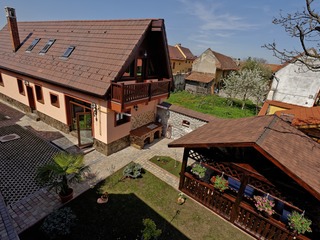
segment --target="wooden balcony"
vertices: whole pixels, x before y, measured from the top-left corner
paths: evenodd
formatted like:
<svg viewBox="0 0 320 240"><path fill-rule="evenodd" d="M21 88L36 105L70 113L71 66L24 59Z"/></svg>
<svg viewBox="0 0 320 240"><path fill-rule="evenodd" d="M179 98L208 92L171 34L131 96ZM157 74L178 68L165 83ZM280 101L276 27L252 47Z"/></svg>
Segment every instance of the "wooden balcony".
<svg viewBox="0 0 320 240"><path fill-rule="evenodd" d="M152 100L163 98L168 98L169 96L171 85L171 80L167 79L169 80L164 80L152 82L147 82L130 84L118 83L112 83L111 88L111 109L117 112L122 112L127 108L134 105L141 103L146 103Z"/></svg>
<svg viewBox="0 0 320 240"><path fill-rule="evenodd" d="M258 239L294 239L293 233L287 228L285 224L271 217L267 218L258 213L253 206L245 202L237 202L237 198L228 192L222 193L214 189L213 185L209 184L198 179L186 171L180 178L180 190L196 200L205 206L218 214L249 234ZM307 240L308 238L302 235L298 235L296 239Z"/></svg>

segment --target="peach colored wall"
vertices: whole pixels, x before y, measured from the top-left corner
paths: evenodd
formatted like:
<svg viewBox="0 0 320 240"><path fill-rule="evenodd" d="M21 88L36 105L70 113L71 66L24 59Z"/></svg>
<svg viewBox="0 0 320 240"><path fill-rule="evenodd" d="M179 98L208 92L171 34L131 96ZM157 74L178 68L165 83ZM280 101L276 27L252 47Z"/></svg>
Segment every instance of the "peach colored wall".
<svg viewBox="0 0 320 240"><path fill-rule="evenodd" d="M120 138L120 137L124 137L128 135L132 129L132 125L135 121L133 120L139 118L139 116L143 116L144 114L148 114L148 112L152 111L156 114L156 106L159 102L156 100L148 103L148 105L142 104L138 104L138 110L136 111L135 109L131 108L131 117L130 122L117 126L115 126L115 112L111 112L113 113L108 115L107 124L108 124L107 141L110 142L114 141Z"/></svg>
<svg viewBox="0 0 320 240"><path fill-rule="evenodd" d="M3 81L4 86L0 85L0 93L1 93L11 98L15 99L20 102L28 106L29 106L28 98L27 97L26 86L23 84L25 95L20 94L18 88L17 78L13 77L10 76L3 73L1 73Z"/></svg>
<svg viewBox="0 0 320 240"><path fill-rule="evenodd" d="M113 115L113 113L108 111L107 106L107 102L101 99L92 97L85 94L66 89L30 78L18 78L24 80L28 80L31 88L32 86L37 111L47 115L58 120L63 123L67 124L65 96L66 95L76 98L89 103L94 102L96 103L98 108L97 117L93 119L94 132L93 133L94 137L99 140L106 143L107 141L107 114ZM0 85L0 92L5 95L18 101L28 106L29 104L25 86L23 86L25 90L25 95L21 95L18 90L17 78L10 76L7 74L2 73L2 77L4 86ZM35 84L41 86L44 100L44 103L38 102L36 96ZM50 92L59 96L59 101L60 107L58 108L52 105L50 99Z"/></svg>
<svg viewBox="0 0 320 240"><path fill-rule="evenodd" d="M89 103L95 102L97 106L97 116L92 119L94 129L93 134L94 138L105 143L109 143L119 139L128 135L131 129L139 127L142 124L146 124L149 122L154 120L156 111L156 105L158 104L158 100L152 101L147 104L139 104L137 111L132 108L131 111L131 118L130 122L115 127L115 112L107 108L107 102L101 99L67 89L29 78L20 78L23 80L25 79L29 81L29 84L33 89L36 107L38 111L58 120L63 123L67 124L65 95L76 98ZM28 101L27 94L23 95L19 94L16 76L15 78L2 73L2 75L4 86L0 85L0 92L26 105L29 105ZM38 102L36 98L35 84L40 85L42 88L44 103ZM52 105L50 99L50 93L53 93L59 96L60 107L58 108ZM24 85L25 93L27 88Z"/></svg>

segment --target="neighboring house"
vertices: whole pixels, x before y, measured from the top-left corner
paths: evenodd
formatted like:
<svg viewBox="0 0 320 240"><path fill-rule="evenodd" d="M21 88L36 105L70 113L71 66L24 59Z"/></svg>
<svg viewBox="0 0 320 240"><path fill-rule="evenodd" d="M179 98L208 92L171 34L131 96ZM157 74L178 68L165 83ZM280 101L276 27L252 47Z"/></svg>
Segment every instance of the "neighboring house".
<svg viewBox="0 0 320 240"><path fill-rule="evenodd" d="M184 147L184 152L179 187L181 191L215 212L241 229L258 239L293 239L293 233L288 226L288 214L296 210L312 220L312 232L304 235L299 234L296 239L319 239L320 205L320 184L319 173L320 145L298 130L277 116L258 116L240 119L217 119L170 143L168 147ZM254 196L265 196L274 201L273 214L268 217L263 216L255 205ZM190 171L192 167L188 167L188 160L193 160L206 168L205 178L199 178ZM228 188L222 193L214 188L210 180L217 175L221 176L228 181Z"/></svg>
<svg viewBox="0 0 320 240"><path fill-rule="evenodd" d="M4 26L0 32L0 98L27 112L31 112L38 115L41 120L65 132L73 131L78 135L79 146L83 147L94 144L96 149L108 155L129 145L131 131L156 121L157 105L169 96L172 79L164 19L110 20L88 21L53 21L17 22L14 8L6 8L8 24ZM155 135L160 136L158 131Z"/></svg>
<svg viewBox="0 0 320 240"><path fill-rule="evenodd" d="M184 47L181 46L181 44L177 44L174 46L168 46L169 50L169 54L171 63L172 72L174 75L179 74L183 74L191 72L192 68L192 64L195 59L196 58L188 48Z"/></svg>
<svg viewBox="0 0 320 240"><path fill-rule="evenodd" d="M317 105L319 100L320 83L319 72L311 71L304 65L296 60L284 64L282 68L277 71L274 75L272 83L271 88L267 97L267 100L271 100L303 107L311 107Z"/></svg>
<svg viewBox="0 0 320 240"><path fill-rule="evenodd" d="M219 91L223 85L221 80L228 75L231 71L235 71L239 69L237 64L232 58L217 52L213 51L210 48L205 51L197 58L193 62L191 74L185 78L186 82L185 90L193 93L208 94L212 94Z"/></svg>

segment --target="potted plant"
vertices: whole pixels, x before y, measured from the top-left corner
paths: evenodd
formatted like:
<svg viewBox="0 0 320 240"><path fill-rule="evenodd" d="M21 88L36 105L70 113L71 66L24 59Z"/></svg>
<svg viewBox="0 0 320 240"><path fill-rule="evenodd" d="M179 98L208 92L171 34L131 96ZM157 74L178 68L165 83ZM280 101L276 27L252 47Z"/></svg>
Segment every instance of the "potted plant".
<svg viewBox="0 0 320 240"><path fill-rule="evenodd" d="M83 155L73 154L63 152L56 154L53 158L53 162L47 164L43 166L38 167L37 171L36 176L37 181L43 186L49 187L49 190L54 189L59 195L62 203L66 202L73 198L73 190L70 186L71 183L76 182L80 182L83 178L83 174L89 171L88 166L84 166L83 160Z"/></svg>
<svg viewBox="0 0 320 240"><path fill-rule="evenodd" d="M220 191L221 192L222 192L227 189L228 189L228 181L222 176L213 176L211 179L211 183L213 184L214 188Z"/></svg>
<svg viewBox="0 0 320 240"><path fill-rule="evenodd" d="M255 196L253 197L255 201L255 205L257 209L258 210L262 212L262 214L263 214L267 217L271 216L274 212L273 208L275 205L274 201L269 199L269 195L268 194L265 196Z"/></svg>
<svg viewBox="0 0 320 240"><path fill-rule="evenodd" d="M191 169L191 172L196 175L200 178L203 178L205 176L206 168L202 166L199 164L194 164Z"/></svg>
<svg viewBox="0 0 320 240"><path fill-rule="evenodd" d="M311 227L312 221L304 217L304 212L301 214L296 211L293 211L288 217L288 224L291 229L293 229L295 235L296 234L303 234L306 232L312 232Z"/></svg>
<svg viewBox="0 0 320 240"><path fill-rule="evenodd" d="M177 203L180 205L181 205L186 201L186 197L185 194L184 194L180 192L178 195Z"/></svg>

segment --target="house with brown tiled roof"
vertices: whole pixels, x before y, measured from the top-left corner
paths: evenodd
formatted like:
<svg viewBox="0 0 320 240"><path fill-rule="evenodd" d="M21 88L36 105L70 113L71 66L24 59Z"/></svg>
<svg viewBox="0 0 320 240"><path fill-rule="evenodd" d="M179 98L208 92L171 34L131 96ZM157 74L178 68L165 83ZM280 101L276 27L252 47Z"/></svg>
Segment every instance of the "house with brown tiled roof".
<svg viewBox="0 0 320 240"><path fill-rule="evenodd" d="M191 74L185 78L185 90L193 93L208 94L214 94L215 91L219 91L222 85L221 79L225 77L232 71L236 71L239 69L237 63L230 57L214 51L209 48L205 51L193 62Z"/></svg>
<svg viewBox="0 0 320 240"><path fill-rule="evenodd" d="M161 135L161 125L151 124L156 120L157 112L157 105L169 96L171 86L172 76L164 20L160 19L104 20L96 21L52 21L18 22L13 8L6 8L7 18L7 23L0 31L0 98L12 104L26 112L31 112L44 121L65 132L73 131L77 134L80 148L93 144L97 150L110 154L130 145L132 131L141 128L146 128L147 136L142 137L146 143Z"/></svg>
<svg viewBox="0 0 320 240"><path fill-rule="evenodd" d="M184 152L179 187L182 192L199 202L257 239L294 239L319 239L320 205L320 182L319 173L320 145L284 120L274 115L268 116L258 116L240 119L216 119L180 138L170 143L168 147L184 147ZM312 233L308 233L296 235L288 224L288 215L295 211L312 220ZM258 208L257 197L263 197L273 202L272 215L263 215L262 209ZM228 187L222 192L217 189L215 180L219 176L225 180L224 185ZM205 175L200 177L192 170L194 165L201 165L205 171ZM187 163L191 160L196 161L191 165Z"/></svg>
<svg viewBox="0 0 320 240"><path fill-rule="evenodd" d="M173 74L183 74L191 72L192 68L192 64L196 57L194 56L189 48L184 47L180 44L176 44L175 46L171 46L171 45L168 46L171 65L172 70Z"/></svg>

